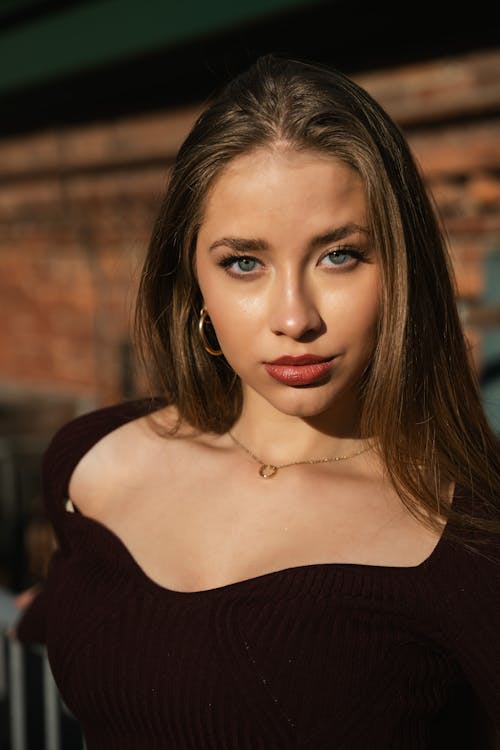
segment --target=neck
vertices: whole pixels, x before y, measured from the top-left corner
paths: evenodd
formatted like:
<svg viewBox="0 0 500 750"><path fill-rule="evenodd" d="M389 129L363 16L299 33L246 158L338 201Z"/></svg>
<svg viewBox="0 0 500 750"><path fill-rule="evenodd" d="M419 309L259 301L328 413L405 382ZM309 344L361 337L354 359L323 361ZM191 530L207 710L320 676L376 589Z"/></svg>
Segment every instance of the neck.
<svg viewBox="0 0 500 750"><path fill-rule="evenodd" d="M245 447L265 462L280 464L295 461L352 454L362 449L369 442L360 436L358 408L350 408L346 400L339 406L317 415L305 417L287 414L275 409L265 400L253 397L245 399L240 417L231 430L232 435Z"/></svg>

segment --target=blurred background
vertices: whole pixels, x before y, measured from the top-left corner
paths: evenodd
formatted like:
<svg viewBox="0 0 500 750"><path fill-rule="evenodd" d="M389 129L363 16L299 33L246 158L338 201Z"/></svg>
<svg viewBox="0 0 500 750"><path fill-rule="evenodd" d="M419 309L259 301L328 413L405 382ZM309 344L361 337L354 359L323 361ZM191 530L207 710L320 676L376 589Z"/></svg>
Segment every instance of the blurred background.
<svg viewBox="0 0 500 750"><path fill-rule="evenodd" d="M27 0L0 0L0 294L2 314L0 329L0 584L16 592L40 579L52 544L44 526L39 483L40 457L51 435L63 422L84 411L144 393L145 384L135 362L131 331L135 292L151 228L174 155L207 97L264 52L273 52L331 64L354 78L379 100L404 130L437 201L450 241L459 290L459 303L490 422L500 431L500 40L487 3L457 4L418 2L385 3L300 0Z"/></svg>
<svg viewBox="0 0 500 750"><path fill-rule="evenodd" d="M57 428L79 413L146 393L145 379L136 363L131 335L135 295L142 263L172 159L207 98L261 54L271 52L333 65L360 82L388 111L404 131L434 195L449 239L458 287L458 303L488 418L500 434L500 39L490 3L372 2L331 0L0 0L0 294L2 317L0 328L0 631L13 615L14 594L42 581L54 542L40 496L40 462L44 449ZM82 748L82 738L67 719L42 719L34 665L27 683L35 698L27 698L27 730L19 718L20 699L5 700L7 671L0 647L0 750L27 747L23 732L29 731L29 747L42 748L40 733L45 727L46 747L57 750L62 725L65 748ZM11 683L25 669L14 664L14 645L8 645Z"/></svg>

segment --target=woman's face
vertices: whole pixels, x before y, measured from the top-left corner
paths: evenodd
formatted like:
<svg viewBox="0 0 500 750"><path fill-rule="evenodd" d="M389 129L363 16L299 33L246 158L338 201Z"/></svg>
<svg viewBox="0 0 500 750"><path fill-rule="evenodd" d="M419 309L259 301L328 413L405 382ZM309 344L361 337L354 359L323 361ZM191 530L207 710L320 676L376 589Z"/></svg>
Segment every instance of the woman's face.
<svg viewBox="0 0 500 750"><path fill-rule="evenodd" d="M224 356L242 381L244 399L264 400L283 413L304 417L320 415L343 401L356 399L358 381L373 352L379 303L379 265L368 229L363 183L357 172L336 159L311 151L261 149L233 159L214 183L206 199L204 215L196 244L196 271L202 296Z"/></svg>

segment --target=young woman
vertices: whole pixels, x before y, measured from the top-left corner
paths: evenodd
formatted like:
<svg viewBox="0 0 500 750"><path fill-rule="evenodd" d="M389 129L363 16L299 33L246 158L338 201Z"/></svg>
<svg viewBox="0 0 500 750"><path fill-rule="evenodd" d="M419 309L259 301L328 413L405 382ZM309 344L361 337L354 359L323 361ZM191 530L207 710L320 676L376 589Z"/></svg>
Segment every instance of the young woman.
<svg viewBox="0 0 500 750"><path fill-rule="evenodd" d="M56 434L45 454L43 473L46 506L59 540L45 586L18 624L19 639L46 643L55 678L65 702L81 722L89 750L224 750L492 748L500 721L499 605L500 456L496 438L487 424L457 312L450 265L436 215L400 129L365 91L340 73L322 66L266 55L223 89L200 116L178 153L147 256L138 297L136 332L155 383L152 397L106 407L72 420Z"/></svg>

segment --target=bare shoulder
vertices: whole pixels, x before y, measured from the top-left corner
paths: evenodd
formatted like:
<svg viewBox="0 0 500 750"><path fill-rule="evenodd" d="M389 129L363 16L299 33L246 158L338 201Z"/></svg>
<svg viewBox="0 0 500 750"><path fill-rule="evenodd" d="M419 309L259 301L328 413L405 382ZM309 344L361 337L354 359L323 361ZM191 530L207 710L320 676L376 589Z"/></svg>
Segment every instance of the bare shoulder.
<svg viewBox="0 0 500 750"><path fill-rule="evenodd" d="M173 404L147 415L135 418L108 433L92 446L79 461L72 473L69 484L69 497L82 513L98 518L111 502L116 503L118 498L140 486L151 467L160 457L164 463L169 444L187 433L187 428L179 422L178 411Z"/></svg>

